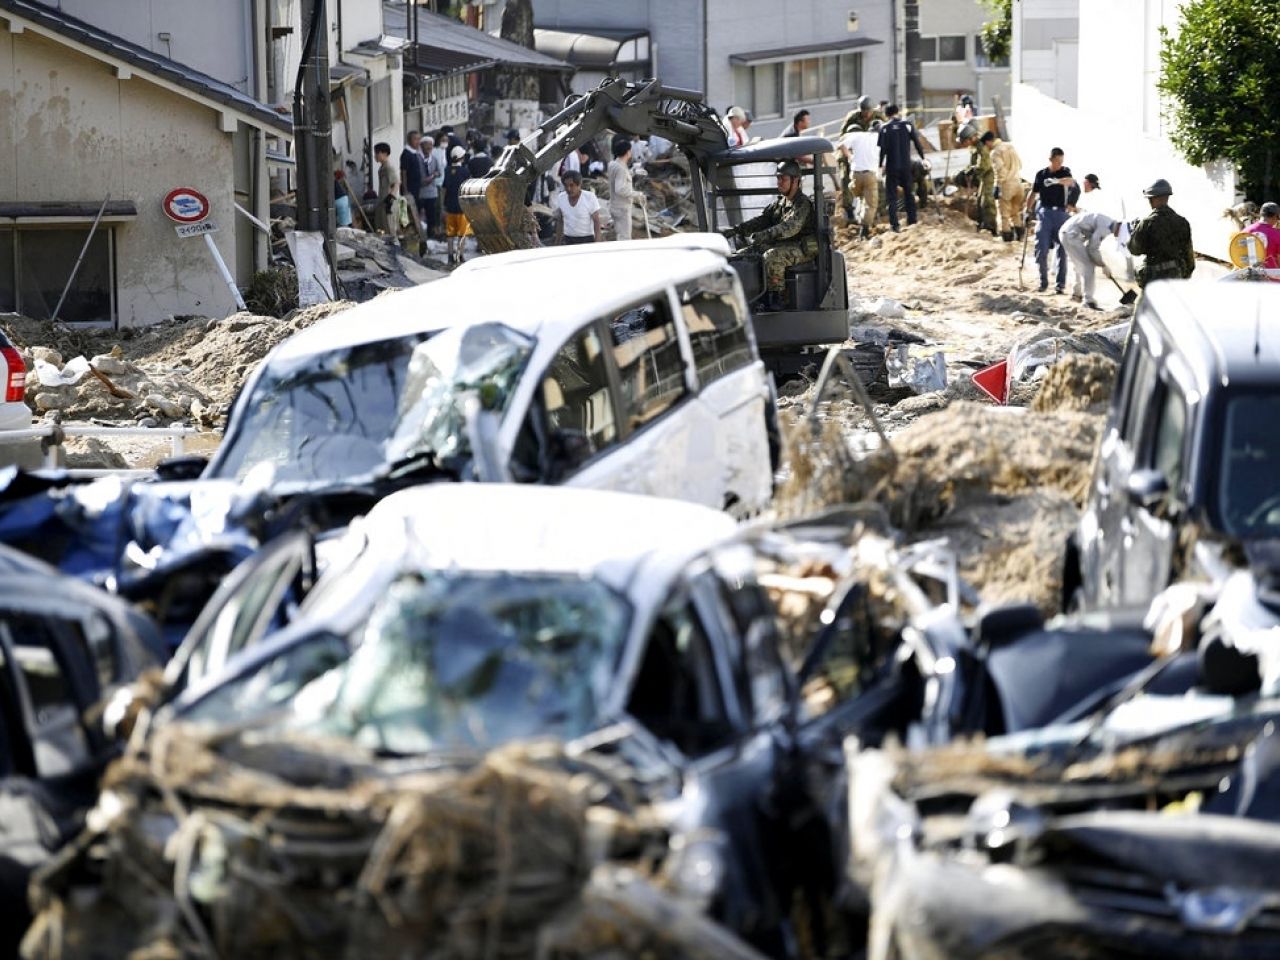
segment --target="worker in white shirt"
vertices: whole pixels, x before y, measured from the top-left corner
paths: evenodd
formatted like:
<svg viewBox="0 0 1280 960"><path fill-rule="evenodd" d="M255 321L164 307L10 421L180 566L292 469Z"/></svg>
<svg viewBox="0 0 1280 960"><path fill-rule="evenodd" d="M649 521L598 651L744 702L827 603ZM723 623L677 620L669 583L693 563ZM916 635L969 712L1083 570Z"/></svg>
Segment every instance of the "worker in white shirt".
<svg viewBox="0 0 1280 960"><path fill-rule="evenodd" d="M847 160L850 171L849 188L844 197L845 213L850 223L857 219L861 226L861 234L864 238L869 236L877 215L879 200L879 149L878 140L879 122L873 120L868 130L855 130L845 135L840 144L840 150ZM853 203L856 198L862 202L861 214L855 217Z"/></svg>
<svg viewBox="0 0 1280 960"><path fill-rule="evenodd" d="M1081 299L1081 285L1083 285L1083 300L1086 306L1097 309L1098 305L1095 299L1095 265L1103 266L1101 243L1109 235L1113 235L1118 231L1119 223L1102 213L1089 211L1072 215L1059 230L1059 241L1074 270L1075 281L1071 295L1073 299Z"/></svg>

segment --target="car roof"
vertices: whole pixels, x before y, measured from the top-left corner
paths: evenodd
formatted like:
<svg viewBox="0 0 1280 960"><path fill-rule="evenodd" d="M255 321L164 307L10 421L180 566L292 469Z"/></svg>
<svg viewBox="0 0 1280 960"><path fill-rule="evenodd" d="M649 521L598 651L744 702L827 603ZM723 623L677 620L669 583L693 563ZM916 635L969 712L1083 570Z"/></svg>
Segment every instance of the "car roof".
<svg viewBox="0 0 1280 960"><path fill-rule="evenodd" d="M498 321L526 335L563 339L590 319L623 306L671 282L679 282L724 265L729 246L722 236L703 234L684 234L669 238L517 251L478 258L446 278L378 297L321 321L291 337L274 350L272 359L292 359L354 345Z"/></svg>
<svg viewBox="0 0 1280 960"><path fill-rule="evenodd" d="M597 577L624 593L642 569L649 588L658 580L672 580L689 562L736 535L737 525L729 515L711 508L682 501L617 492L566 487L505 484L436 484L400 491L379 502L366 517L367 555L382 560L387 549L403 543L402 566L419 570L448 569L487 572L534 572Z"/></svg>
<svg viewBox="0 0 1280 960"><path fill-rule="evenodd" d="M1202 391L1213 386L1280 386L1280 330L1273 320L1280 312L1280 283L1209 283L1190 281L1162 281L1150 285L1145 292L1143 316L1149 319L1154 314L1156 324L1166 332L1168 341L1187 361Z"/></svg>

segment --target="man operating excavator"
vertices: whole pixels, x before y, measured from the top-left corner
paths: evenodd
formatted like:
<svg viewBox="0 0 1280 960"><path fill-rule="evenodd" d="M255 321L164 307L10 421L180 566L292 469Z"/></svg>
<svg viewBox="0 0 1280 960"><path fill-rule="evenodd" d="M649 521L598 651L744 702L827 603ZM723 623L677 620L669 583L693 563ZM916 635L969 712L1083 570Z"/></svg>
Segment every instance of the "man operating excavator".
<svg viewBox="0 0 1280 960"><path fill-rule="evenodd" d="M816 259L818 248L815 211L812 200L801 191L801 169L795 160L785 160L777 164L776 173L779 196L758 216L739 225L722 231L726 237L748 237L747 249L763 251L766 291L762 307L768 311L786 309L783 299L786 268Z"/></svg>

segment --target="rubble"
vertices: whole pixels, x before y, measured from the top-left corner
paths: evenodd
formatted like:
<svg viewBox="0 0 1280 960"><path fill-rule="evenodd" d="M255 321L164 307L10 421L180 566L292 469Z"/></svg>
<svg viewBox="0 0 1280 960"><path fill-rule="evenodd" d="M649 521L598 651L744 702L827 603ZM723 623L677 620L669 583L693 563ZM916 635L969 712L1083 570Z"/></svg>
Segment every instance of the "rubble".
<svg viewBox="0 0 1280 960"><path fill-rule="evenodd" d="M1105 412L1111 397L1118 365L1113 359L1096 354L1077 354L1066 357L1048 369L1031 404L1031 410L1040 413L1066 411Z"/></svg>
<svg viewBox="0 0 1280 960"><path fill-rule="evenodd" d="M532 957L549 927L572 948L573 914L598 862L627 860L645 873L645 855L664 848L665 838L631 802L623 767L571 755L553 744L526 744L498 749L473 761L402 774L383 769L375 756L346 742L267 734L209 734L185 724L166 725L106 771L99 806L88 815L86 832L36 877L34 901L40 911L26 938L26 954L31 960L104 956L210 955L266 960L280 955L344 957L428 955L441 958Z"/></svg>

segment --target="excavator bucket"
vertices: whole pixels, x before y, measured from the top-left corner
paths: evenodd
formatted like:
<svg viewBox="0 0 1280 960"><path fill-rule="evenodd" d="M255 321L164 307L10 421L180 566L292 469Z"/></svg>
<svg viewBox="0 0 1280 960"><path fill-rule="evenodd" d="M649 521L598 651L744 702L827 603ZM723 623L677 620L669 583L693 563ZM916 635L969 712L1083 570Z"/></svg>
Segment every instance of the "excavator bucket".
<svg viewBox="0 0 1280 960"><path fill-rule="evenodd" d="M460 202L480 249L487 254L537 247L535 220L524 204L529 183L519 172L496 171L488 177L465 181L461 189Z"/></svg>

